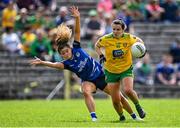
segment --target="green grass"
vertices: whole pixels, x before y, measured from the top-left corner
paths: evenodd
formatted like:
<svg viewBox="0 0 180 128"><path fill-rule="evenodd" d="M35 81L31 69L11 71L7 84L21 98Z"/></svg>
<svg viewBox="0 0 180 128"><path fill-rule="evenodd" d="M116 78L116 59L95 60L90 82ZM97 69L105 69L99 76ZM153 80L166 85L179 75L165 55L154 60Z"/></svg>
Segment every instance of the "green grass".
<svg viewBox="0 0 180 128"><path fill-rule="evenodd" d="M14 126L21 127L39 127L37 126L46 127L180 127L180 100L176 99L144 99L140 101L147 113L147 116L143 122L136 122L131 119L129 115L125 111L126 121L124 122L118 122L118 116L112 106L110 99L104 100L100 100L96 99L96 111L98 118L98 122L91 122L89 114L83 100L54 100L49 102L44 100L17 101L0 101L0 127L10 127ZM136 110L132 104L130 105L133 106L133 110Z"/></svg>

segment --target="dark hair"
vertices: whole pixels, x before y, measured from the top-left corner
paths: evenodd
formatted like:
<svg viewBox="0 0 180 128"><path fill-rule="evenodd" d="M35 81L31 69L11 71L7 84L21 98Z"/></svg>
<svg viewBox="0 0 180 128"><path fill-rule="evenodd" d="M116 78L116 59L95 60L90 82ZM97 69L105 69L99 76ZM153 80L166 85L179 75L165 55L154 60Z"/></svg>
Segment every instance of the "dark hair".
<svg viewBox="0 0 180 128"><path fill-rule="evenodd" d="M67 43L62 43L58 45L58 52L60 53L63 48L66 47L70 48L70 45Z"/></svg>
<svg viewBox="0 0 180 128"><path fill-rule="evenodd" d="M124 31L127 27L125 23L122 19L117 19L113 21L112 24L118 25L122 25L121 26Z"/></svg>

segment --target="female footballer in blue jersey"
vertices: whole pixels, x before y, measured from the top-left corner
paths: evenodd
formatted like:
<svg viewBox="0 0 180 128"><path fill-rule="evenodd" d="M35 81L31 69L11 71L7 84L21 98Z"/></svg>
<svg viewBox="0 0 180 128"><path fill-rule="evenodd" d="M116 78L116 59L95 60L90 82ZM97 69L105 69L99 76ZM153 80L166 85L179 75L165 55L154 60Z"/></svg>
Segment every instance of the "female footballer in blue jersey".
<svg viewBox="0 0 180 128"><path fill-rule="evenodd" d="M97 117L95 111L95 105L94 100L92 94L94 92L96 92L97 88L98 88L106 93L110 95L112 95L112 91L105 81L105 76L102 69L101 65L97 62L91 57L81 48L80 43L80 14L78 10L78 8L74 6L70 8L70 11L75 19L75 32L73 46L72 48L68 43L70 39L71 35L71 31L66 25L62 24L57 28L57 32L56 43L58 47L58 51L64 60L62 62L58 62L54 63L46 61L43 61L38 58L34 59L29 62L33 65L42 65L54 68L61 69L66 69L76 73L77 76L81 78L82 82L82 87L81 85L82 90L85 100L86 105L91 115L92 121L96 121ZM119 97L121 98L121 102L117 99L112 100L114 108L120 117L120 121L126 120L123 114L123 106L131 116L134 120L140 120L132 110L126 98L119 92Z"/></svg>

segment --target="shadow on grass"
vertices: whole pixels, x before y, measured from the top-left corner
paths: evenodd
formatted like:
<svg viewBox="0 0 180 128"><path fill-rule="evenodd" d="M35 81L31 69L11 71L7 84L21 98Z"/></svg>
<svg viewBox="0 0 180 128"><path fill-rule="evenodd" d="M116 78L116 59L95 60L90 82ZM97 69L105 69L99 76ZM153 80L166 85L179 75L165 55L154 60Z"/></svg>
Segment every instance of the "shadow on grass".
<svg viewBox="0 0 180 128"><path fill-rule="evenodd" d="M62 120L58 122L64 122L62 123L69 122L73 123L71 122L78 123L76 122L81 123L113 123L111 124L118 123L126 124L131 123L137 123L135 124L139 123L137 124L142 123L140 124L145 123L147 123L147 121L142 121L128 120L121 122L118 120L112 120L114 121L110 120L99 120L101 119L98 120L95 122L90 121L92 120Z"/></svg>

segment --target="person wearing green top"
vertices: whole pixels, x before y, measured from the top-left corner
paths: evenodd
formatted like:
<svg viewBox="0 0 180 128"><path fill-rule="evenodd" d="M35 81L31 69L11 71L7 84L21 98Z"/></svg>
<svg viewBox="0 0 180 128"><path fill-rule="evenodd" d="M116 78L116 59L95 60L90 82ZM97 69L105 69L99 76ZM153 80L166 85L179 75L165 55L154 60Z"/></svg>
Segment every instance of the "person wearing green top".
<svg viewBox="0 0 180 128"><path fill-rule="evenodd" d="M32 43L30 51L31 51L31 55L34 56L36 56L42 59L49 60L51 57L53 53L50 41L45 35L44 37L44 33L43 30L39 30L38 28L37 33L37 37L33 43Z"/></svg>

